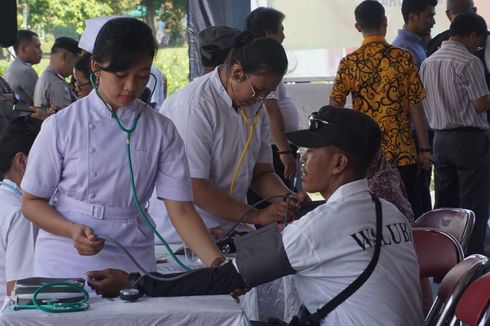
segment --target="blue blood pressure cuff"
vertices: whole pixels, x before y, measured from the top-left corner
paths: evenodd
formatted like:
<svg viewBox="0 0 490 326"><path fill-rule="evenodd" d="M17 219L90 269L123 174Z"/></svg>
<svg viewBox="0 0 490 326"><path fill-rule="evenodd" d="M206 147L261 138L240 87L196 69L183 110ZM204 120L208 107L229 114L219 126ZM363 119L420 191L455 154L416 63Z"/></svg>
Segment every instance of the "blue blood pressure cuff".
<svg viewBox="0 0 490 326"><path fill-rule="evenodd" d="M282 240L282 234L278 231L276 222L242 236L234 239L237 255L236 263L240 274L247 287L254 287L261 284L266 283L284 276L297 273L292 267L287 256Z"/></svg>

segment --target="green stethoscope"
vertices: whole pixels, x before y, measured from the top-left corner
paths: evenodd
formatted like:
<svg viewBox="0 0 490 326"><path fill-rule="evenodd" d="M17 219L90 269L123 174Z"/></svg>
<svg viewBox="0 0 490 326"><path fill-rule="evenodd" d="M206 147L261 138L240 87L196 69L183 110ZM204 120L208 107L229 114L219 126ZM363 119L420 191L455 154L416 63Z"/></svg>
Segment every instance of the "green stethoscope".
<svg viewBox="0 0 490 326"><path fill-rule="evenodd" d="M14 305L14 311L21 310L34 309L38 309L46 312L55 313L75 312L79 311L83 311L89 309L90 305L88 303L89 295L87 291L81 286L75 283L71 282L50 282L43 285L36 290L33 295L32 299L33 305ZM48 303L48 299L46 303L41 303L39 298L37 298L39 294L43 292L49 288L54 288L57 287L66 287L78 290L82 293L84 297L80 300L76 302L57 302L54 300Z"/></svg>
<svg viewBox="0 0 490 326"><path fill-rule="evenodd" d="M140 218L152 231L155 235L165 247L171 256L180 267L187 271L191 271L191 269L180 261L173 252L166 241L151 223L143 210L139 199L136 192L136 188L135 184L130 145L132 133L135 131L139 120L144 109L147 108L152 95L154 93L156 86L156 76L152 74L151 75L155 80L155 84L148 99L140 112L139 112L129 128L125 128L120 121L116 113L112 109L109 104L107 104L98 91L98 86L94 79L94 75L92 72L90 76L90 81L98 97L104 104L114 120L115 120L120 130L126 133L126 148L128 163L130 178L132 196Z"/></svg>
<svg viewBox="0 0 490 326"><path fill-rule="evenodd" d="M41 286L34 292L32 300L33 304L31 305L15 305L13 310L38 309L47 312L61 313L62 312L72 312L86 310L89 308L88 300L89 296L86 290L78 284L70 282L50 282ZM57 302L41 303L38 299L38 295L46 290L46 289L54 287L60 287L60 286L72 288L81 292L85 296L81 300L73 303ZM22 191L18 188L13 186L5 181L0 182L0 186L5 188L18 196L22 196Z"/></svg>

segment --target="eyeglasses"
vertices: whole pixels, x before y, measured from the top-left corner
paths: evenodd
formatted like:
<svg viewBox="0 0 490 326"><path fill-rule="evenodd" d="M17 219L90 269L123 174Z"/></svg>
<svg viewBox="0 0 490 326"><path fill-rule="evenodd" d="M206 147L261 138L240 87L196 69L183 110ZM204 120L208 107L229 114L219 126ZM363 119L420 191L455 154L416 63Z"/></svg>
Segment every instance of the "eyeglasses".
<svg viewBox="0 0 490 326"><path fill-rule="evenodd" d="M317 112L314 112L309 115L309 129L319 129L322 125L326 126L329 125L338 126L337 124L321 119L317 116Z"/></svg>
<svg viewBox="0 0 490 326"><path fill-rule="evenodd" d="M252 93L251 97L254 98L258 99L260 101L264 101L267 96L268 95L257 95L257 93L249 78L248 74L245 74L246 77L252 91Z"/></svg>
<svg viewBox="0 0 490 326"><path fill-rule="evenodd" d="M79 81L75 80L74 84L76 88L80 88L87 85L92 84L90 83L92 82L88 81L84 83L80 83Z"/></svg>

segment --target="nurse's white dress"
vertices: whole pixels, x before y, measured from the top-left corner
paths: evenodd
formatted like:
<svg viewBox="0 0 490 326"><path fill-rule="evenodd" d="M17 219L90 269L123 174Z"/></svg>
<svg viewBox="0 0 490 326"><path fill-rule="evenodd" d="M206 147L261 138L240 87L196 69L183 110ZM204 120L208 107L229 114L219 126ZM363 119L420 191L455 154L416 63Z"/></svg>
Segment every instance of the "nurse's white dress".
<svg viewBox="0 0 490 326"><path fill-rule="evenodd" d="M30 152L27 169L21 185L23 191L39 197L50 198L57 191L54 208L68 220L91 227L97 236L113 238L126 247L129 251L146 270L155 271L154 238L151 231L139 218L133 202L130 186L130 178L126 148L126 133L120 130L104 104L93 91L90 95L76 102L46 120ZM172 122L152 109L144 109L135 130L131 136L131 154L137 193L142 205L147 202L155 186L158 197L181 201L192 201L192 192L188 166L182 141ZM84 277L87 271L109 268L118 268L131 272L139 270L124 252L107 240L103 250L94 256L80 256L74 247L72 240L40 230L35 250L34 275L48 277ZM123 126L128 128L144 106L143 102L137 100L131 104L118 110L117 114Z"/></svg>

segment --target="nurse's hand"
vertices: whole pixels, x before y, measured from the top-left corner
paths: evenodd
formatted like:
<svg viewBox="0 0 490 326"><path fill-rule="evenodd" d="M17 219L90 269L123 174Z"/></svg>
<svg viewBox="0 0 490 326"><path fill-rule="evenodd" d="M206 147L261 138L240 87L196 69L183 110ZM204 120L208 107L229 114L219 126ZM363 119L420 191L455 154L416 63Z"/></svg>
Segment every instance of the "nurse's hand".
<svg viewBox="0 0 490 326"><path fill-rule="evenodd" d="M288 214L287 221L291 221L297 217L297 207L293 200L290 202L288 208L288 203L285 201L273 201L269 206L263 209L258 210L258 214L257 218L253 223L260 225L267 225L275 221L282 222L284 223L286 219L286 210Z"/></svg>
<svg viewBox="0 0 490 326"><path fill-rule="evenodd" d="M292 196L293 197L298 208L299 208L301 204L307 201L311 201L311 199L305 191L301 192L293 193Z"/></svg>
<svg viewBox="0 0 490 326"><path fill-rule="evenodd" d="M91 228L85 225L79 224L74 224L72 228L71 237L73 241L74 248L77 250L80 255L85 256L94 255L98 253L104 246L105 240L97 237L93 232Z"/></svg>
<svg viewBox="0 0 490 326"><path fill-rule="evenodd" d="M98 295L102 295L104 297L112 298L118 296L120 292L120 290L128 287L129 279L129 274L124 271L117 269L109 269L111 268L100 271L91 271L87 272L87 283Z"/></svg>

